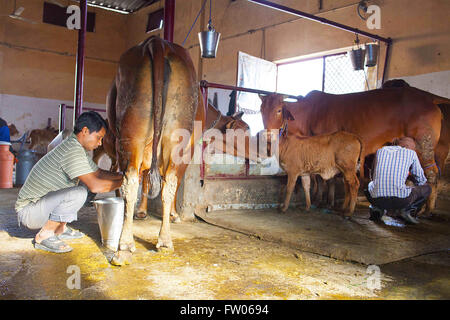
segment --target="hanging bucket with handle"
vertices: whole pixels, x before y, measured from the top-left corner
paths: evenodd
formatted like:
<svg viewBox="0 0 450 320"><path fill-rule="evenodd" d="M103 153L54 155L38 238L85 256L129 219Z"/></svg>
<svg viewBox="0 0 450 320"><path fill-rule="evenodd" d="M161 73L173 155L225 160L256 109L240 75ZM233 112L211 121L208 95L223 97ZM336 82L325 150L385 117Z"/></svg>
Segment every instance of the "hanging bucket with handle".
<svg viewBox="0 0 450 320"><path fill-rule="evenodd" d="M215 58L216 56L218 46L220 38L220 33L216 32L214 28L210 25L209 25L207 31L199 32L198 34L201 52L203 58Z"/></svg>
<svg viewBox="0 0 450 320"><path fill-rule="evenodd" d="M362 48L357 48L359 49L354 49L348 52L354 69L355 71L360 70L364 70L365 50Z"/></svg>
<svg viewBox="0 0 450 320"><path fill-rule="evenodd" d="M377 62L378 55L379 49L379 45L375 44L367 44L365 45L366 51L366 61L365 65L368 67L372 67L376 66Z"/></svg>

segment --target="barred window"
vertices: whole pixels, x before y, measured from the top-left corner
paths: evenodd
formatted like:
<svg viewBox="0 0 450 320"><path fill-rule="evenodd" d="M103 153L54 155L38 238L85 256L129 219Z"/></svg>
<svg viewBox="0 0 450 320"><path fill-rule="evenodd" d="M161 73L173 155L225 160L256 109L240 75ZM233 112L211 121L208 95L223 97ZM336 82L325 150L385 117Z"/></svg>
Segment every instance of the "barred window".
<svg viewBox="0 0 450 320"><path fill-rule="evenodd" d="M350 60L347 53L341 53L337 54L324 56L317 58L294 62L278 65L277 92L304 96L313 90L323 91L328 93L341 94L364 91L366 90L366 78L364 70L355 71Z"/></svg>

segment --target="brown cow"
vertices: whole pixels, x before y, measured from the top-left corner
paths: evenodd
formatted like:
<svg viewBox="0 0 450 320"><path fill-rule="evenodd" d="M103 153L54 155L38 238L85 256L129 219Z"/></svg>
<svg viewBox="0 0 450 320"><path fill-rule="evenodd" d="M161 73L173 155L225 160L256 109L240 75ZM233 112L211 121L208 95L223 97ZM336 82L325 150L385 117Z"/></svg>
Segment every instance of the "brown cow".
<svg viewBox="0 0 450 320"><path fill-rule="evenodd" d="M53 140L58 134L58 130L51 127L47 127L44 129L35 129L30 132L28 136L30 143L29 149L32 150L41 147L47 151L47 147Z"/></svg>
<svg viewBox="0 0 450 320"><path fill-rule="evenodd" d="M441 131L439 140L435 150L435 156L436 162L440 170L441 174L443 174L445 170L445 162L448 156L450 149L450 100L447 99L447 103L439 103L438 105L443 115Z"/></svg>
<svg viewBox="0 0 450 320"><path fill-rule="evenodd" d="M158 250L166 249L174 250L170 232L170 216L178 185L184 175L187 164L183 161L175 161L173 151L180 146L180 139L173 139L173 131L181 138L188 134L187 143L182 150L187 154L192 148L194 140L193 134L194 120L204 120L204 113L197 113L199 88L193 63L187 50L180 46L153 36L128 50L121 56L115 80L109 92L106 103L109 127L116 139L119 167L124 173L124 181L121 189L125 202L125 217L118 250L110 262L116 265L122 265L130 262L131 254L135 249L132 227L134 208L138 195L139 175L148 170L151 188L150 197L154 198L161 192L163 214L161 227L156 246Z"/></svg>
<svg viewBox="0 0 450 320"><path fill-rule="evenodd" d="M14 136L19 134L19 132L14 124L12 124L8 125L8 126L10 133L10 137Z"/></svg>
<svg viewBox="0 0 450 320"><path fill-rule="evenodd" d="M286 106L294 117L295 121L288 121L289 133L310 136L330 133L342 130L356 134L361 138L364 144L364 153L361 158L361 168L364 168L364 157L373 153L385 143L397 137L408 136L415 139L417 146L417 152L427 178L433 189L432 194L428 200L426 212L430 213L435 206L438 171L434 158L434 151L440 136L442 113L429 94L413 88L386 88L362 92L338 95L329 94L317 91L313 91L305 97L301 97L297 102L288 103L283 101L283 97L275 94L261 97L263 101L261 109L265 129L280 128L282 107ZM364 171L360 170L360 175L364 178Z"/></svg>
<svg viewBox="0 0 450 320"><path fill-rule="evenodd" d="M231 116L222 115L220 111L210 104L209 103L206 115L206 122L204 126L205 130L214 128L220 130L223 134L228 129L241 129L245 131L249 130L249 126L241 118L243 114L242 111ZM102 155L106 153L111 158L111 171L117 171L117 163L115 145L115 138L109 129L103 140L102 146L94 150L93 160L97 163ZM137 219L145 219L147 215L148 199L147 194L149 189L148 172L142 172L143 177L140 203L134 218ZM171 213L171 222L180 222L179 216L176 211L176 194ZM196 112L202 114L203 100L201 98ZM232 151L232 155L237 155L237 145ZM224 140L223 151L230 151L226 147ZM248 155L248 150L246 150L247 158L253 158Z"/></svg>
<svg viewBox="0 0 450 320"><path fill-rule="evenodd" d="M438 96L424 91L417 88L412 89L418 90L431 96L434 103L438 105L443 115L440 136L438 143L435 150L435 155L436 163L442 175L445 169L445 161L448 156L450 149L450 99ZM405 80L401 79L394 79L387 81L383 84L383 88L396 87L411 87Z"/></svg>
<svg viewBox="0 0 450 320"><path fill-rule="evenodd" d="M358 161L363 150L363 144L360 138L354 134L342 131L329 134L307 137L303 137L287 132L286 126L286 122L295 120L294 116L283 106L281 115L282 119L282 125L280 134L272 135L267 139L271 141L270 146L276 141L278 141L279 155L279 163L288 176L287 188L285 200L280 208L284 213L288 208L290 199L299 175L301 178L306 200L306 210L309 210L311 205L310 192L310 175L315 174L320 175L325 181L333 177L340 172L343 174L345 189L345 199L342 208L346 217L351 217L354 211L356 204L359 185L359 181L356 174Z"/></svg>

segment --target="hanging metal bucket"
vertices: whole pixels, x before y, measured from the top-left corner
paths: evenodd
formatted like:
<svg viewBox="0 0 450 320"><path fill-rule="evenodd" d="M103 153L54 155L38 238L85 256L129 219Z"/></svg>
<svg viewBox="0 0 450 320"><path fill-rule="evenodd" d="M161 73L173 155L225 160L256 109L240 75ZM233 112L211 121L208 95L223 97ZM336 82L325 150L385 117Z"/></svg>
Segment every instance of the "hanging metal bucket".
<svg viewBox="0 0 450 320"><path fill-rule="evenodd" d="M364 69L364 65L365 53L364 49L360 48L358 49L354 49L350 51L349 50L349 54L354 70L362 70Z"/></svg>
<svg viewBox="0 0 450 320"><path fill-rule="evenodd" d="M102 244L109 249L115 251L118 249L119 242L122 230L124 218L124 202L123 198L117 197L112 197L110 198L100 199L93 201L95 207L97 211L97 217L101 235Z"/></svg>
<svg viewBox="0 0 450 320"><path fill-rule="evenodd" d="M367 44L365 45L366 51L366 64L364 64L368 67L372 67L376 66L379 49L379 45L375 44Z"/></svg>
<svg viewBox="0 0 450 320"><path fill-rule="evenodd" d="M201 52L202 52L202 57L205 58L215 58L219 42L220 37L220 33L217 32L213 29L209 29L211 30L200 32L198 34L199 40Z"/></svg>

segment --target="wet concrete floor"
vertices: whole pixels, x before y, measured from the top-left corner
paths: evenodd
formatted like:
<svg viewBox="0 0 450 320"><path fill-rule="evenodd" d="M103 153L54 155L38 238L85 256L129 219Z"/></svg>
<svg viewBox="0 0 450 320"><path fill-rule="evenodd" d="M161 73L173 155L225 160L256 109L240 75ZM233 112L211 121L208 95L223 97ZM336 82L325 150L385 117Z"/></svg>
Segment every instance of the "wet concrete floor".
<svg viewBox="0 0 450 320"><path fill-rule="evenodd" d="M109 262L112 252L102 246L94 208L84 208L80 211L78 220L71 225L87 235L81 239L67 241L74 249L71 253L61 254L49 253L34 249L31 242L36 232L18 227L13 207L18 192L17 188L0 190L0 299L231 299L259 300L268 299L450 299L450 259L448 250L426 254L396 262L372 267L362 264L343 261L295 249L279 243L267 241L198 221L171 225L175 251L171 253L157 252L155 247L161 221L154 216L144 221L134 221L134 228L137 251L133 254L133 264L121 267L112 266ZM446 201L438 203L444 211L449 212Z"/></svg>

